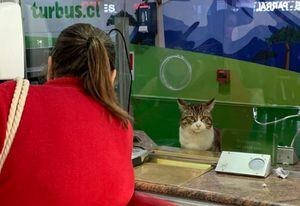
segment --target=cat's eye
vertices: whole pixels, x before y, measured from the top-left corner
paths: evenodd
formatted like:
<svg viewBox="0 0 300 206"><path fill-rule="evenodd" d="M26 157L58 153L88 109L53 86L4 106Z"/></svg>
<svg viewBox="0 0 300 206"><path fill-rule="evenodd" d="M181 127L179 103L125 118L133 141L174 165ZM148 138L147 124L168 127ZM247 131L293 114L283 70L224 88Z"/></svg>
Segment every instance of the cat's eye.
<svg viewBox="0 0 300 206"><path fill-rule="evenodd" d="M211 119L208 117L204 117L200 120L203 122L207 124L211 124Z"/></svg>
<svg viewBox="0 0 300 206"><path fill-rule="evenodd" d="M186 119L188 119L188 121L192 122L197 121L197 117L193 116L186 116Z"/></svg>

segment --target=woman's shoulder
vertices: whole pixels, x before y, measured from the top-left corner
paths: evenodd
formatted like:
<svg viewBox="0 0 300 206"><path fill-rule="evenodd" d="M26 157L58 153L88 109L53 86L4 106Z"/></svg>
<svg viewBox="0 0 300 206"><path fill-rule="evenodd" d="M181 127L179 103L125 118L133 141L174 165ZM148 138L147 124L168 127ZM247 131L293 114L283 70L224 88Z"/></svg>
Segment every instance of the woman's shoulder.
<svg viewBox="0 0 300 206"><path fill-rule="evenodd" d="M6 81L0 84L0 100L1 98L0 104L6 103L6 99L9 103L11 99L15 88L16 82L14 81Z"/></svg>
<svg viewBox="0 0 300 206"><path fill-rule="evenodd" d="M16 85L16 81L10 80L9 81L5 81L1 83L0 84L0 90L3 91L7 91L7 89L14 89L15 85Z"/></svg>

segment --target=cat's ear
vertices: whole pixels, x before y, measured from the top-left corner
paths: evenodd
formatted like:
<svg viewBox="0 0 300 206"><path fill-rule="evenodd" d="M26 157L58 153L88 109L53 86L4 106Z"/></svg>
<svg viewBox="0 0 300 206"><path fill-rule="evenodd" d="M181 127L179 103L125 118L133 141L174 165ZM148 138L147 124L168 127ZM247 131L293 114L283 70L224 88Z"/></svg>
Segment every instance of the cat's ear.
<svg viewBox="0 0 300 206"><path fill-rule="evenodd" d="M183 111L187 109L188 105L188 103L181 99L177 99L177 102L180 110Z"/></svg>
<svg viewBox="0 0 300 206"><path fill-rule="evenodd" d="M206 103L205 102L205 107L207 111L211 112L213 110L215 103L215 99L214 98L210 100Z"/></svg>

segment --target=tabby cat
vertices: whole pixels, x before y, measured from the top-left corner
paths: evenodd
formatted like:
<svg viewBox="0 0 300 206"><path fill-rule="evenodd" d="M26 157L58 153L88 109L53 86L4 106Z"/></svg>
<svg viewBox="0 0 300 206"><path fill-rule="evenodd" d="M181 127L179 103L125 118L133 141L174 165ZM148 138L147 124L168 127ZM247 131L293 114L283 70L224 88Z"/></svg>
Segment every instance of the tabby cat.
<svg viewBox="0 0 300 206"><path fill-rule="evenodd" d="M215 100L213 99L205 103L189 104L183 100L178 99L178 103L181 114L180 124L179 131L179 140L182 148L197 150L207 150L219 152L220 150L220 132L216 129L213 128L213 125L211 113L215 103Z"/></svg>

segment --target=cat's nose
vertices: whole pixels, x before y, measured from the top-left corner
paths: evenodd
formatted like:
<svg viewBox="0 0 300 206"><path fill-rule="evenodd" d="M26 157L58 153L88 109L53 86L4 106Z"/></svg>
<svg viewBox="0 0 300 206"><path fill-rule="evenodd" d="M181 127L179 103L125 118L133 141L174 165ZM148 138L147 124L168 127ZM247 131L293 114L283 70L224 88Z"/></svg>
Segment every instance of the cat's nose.
<svg viewBox="0 0 300 206"><path fill-rule="evenodd" d="M199 128L201 127L201 124L196 124L196 127Z"/></svg>

